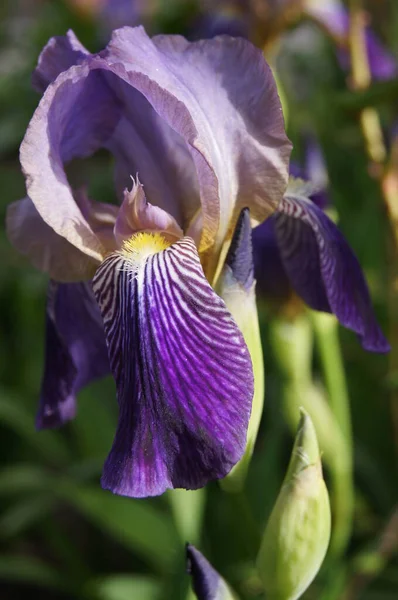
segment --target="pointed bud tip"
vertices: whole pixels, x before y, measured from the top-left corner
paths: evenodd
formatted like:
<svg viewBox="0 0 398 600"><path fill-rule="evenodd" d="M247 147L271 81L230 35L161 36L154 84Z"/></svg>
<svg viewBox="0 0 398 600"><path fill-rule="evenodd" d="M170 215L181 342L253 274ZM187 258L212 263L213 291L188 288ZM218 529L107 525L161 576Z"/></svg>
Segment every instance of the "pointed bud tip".
<svg viewBox="0 0 398 600"><path fill-rule="evenodd" d="M297 431L296 438L295 449L300 449L308 459L308 464L314 464L318 462L320 455L316 432L314 425L310 416L303 407L300 407L300 419Z"/></svg>
<svg viewBox="0 0 398 600"><path fill-rule="evenodd" d="M254 280L254 270L252 240L252 231L250 217L250 212L248 208L243 208L239 216L228 252L225 263L231 268L234 278L247 290L252 287Z"/></svg>

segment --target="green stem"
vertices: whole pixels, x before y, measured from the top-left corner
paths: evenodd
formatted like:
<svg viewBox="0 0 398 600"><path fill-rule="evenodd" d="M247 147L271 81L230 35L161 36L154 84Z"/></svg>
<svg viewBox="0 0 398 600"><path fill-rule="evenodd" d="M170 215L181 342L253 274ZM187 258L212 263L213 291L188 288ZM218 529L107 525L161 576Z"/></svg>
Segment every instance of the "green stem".
<svg viewBox="0 0 398 600"><path fill-rule="evenodd" d="M352 443L352 434L350 408L345 372L341 353L341 349L338 334L338 324L335 317L324 313L313 312L311 315L315 333L316 341L320 355L325 382L329 397L329 402L336 419L347 442L351 449Z"/></svg>
<svg viewBox="0 0 398 600"><path fill-rule="evenodd" d="M354 494L352 449L353 443L351 422L350 405L345 373L338 334L338 324L335 317L327 314L313 312L312 319L328 395L329 404L346 442L347 454L342 463L340 456L336 454L334 458L335 467L331 470L334 502L334 533L331 548L335 555L340 555L344 552L352 532L354 501Z"/></svg>

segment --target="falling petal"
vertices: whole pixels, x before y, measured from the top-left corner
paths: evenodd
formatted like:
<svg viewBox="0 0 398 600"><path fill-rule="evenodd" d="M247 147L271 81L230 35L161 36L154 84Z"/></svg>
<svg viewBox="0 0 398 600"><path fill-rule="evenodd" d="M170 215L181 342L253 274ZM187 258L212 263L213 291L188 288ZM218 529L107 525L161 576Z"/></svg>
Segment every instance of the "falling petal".
<svg viewBox="0 0 398 600"><path fill-rule="evenodd" d="M45 369L42 384L40 404L36 424L39 429L59 426L76 416L76 395L80 389L93 380L108 374L110 370L101 315L92 291L91 282L62 284L51 281L48 292L46 318L46 334Z"/></svg>
<svg viewBox="0 0 398 600"><path fill-rule="evenodd" d="M107 258L97 271L93 281L94 291L103 316L111 367L117 386L119 409L119 423L113 446L105 465L102 482L104 487L123 495L141 497L162 494L166 489L178 487L194 489L204 486L208 481L225 476L244 453L253 392L253 376L249 353L239 330L224 304L205 279L194 242L186 237L170 246L160 235L138 234L127 243L122 251Z"/></svg>
<svg viewBox="0 0 398 600"><path fill-rule="evenodd" d="M380 352L387 352L390 348L375 319L367 286L358 261L345 239L336 226L323 211L296 189L293 193L288 191L274 217L276 234L284 267L295 290L310 307L316 310L334 313L341 323L358 334L365 349Z"/></svg>

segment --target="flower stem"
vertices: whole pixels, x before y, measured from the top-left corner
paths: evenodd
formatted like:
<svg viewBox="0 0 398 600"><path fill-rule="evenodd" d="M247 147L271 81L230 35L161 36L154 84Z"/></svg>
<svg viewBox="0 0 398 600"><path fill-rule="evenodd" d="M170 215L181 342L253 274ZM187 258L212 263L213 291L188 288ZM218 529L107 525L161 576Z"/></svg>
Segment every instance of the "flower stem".
<svg viewBox="0 0 398 600"><path fill-rule="evenodd" d="M354 502L353 464L352 449L352 435L350 405L343 362L338 334L338 323L334 316L323 313L312 312L312 319L313 324L327 390L330 407L344 437L347 454L342 464L340 464L341 457L334 458L335 468L331 471L332 478L334 501L334 529L331 549L335 555L342 554L346 547L352 531Z"/></svg>

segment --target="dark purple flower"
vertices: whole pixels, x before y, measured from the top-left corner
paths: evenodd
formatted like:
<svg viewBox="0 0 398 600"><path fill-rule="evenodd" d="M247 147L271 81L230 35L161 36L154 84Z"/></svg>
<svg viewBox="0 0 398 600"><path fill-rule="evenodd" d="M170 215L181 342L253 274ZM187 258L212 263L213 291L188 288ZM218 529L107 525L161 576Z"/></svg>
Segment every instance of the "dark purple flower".
<svg viewBox="0 0 398 600"><path fill-rule="evenodd" d="M138 497L160 494L170 487L199 488L209 480L224 477L244 454L253 392L253 374L250 356L242 333L222 298L213 289L224 262L225 250L243 207L249 207L252 218L261 223L278 205L286 187L290 144L285 134L281 107L272 75L260 52L245 40L223 37L191 44L180 36L160 36L149 39L142 28L125 28L115 31L107 48L96 56L89 53L70 31L66 37L53 38L43 50L33 80L43 96L26 132L20 156L27 187L27 197L8 208L8 235L15 246L52 277L48 307L46 364L38 426L56 425L74 416L74 396L83 385L110 369L116 382L120 416L115 439L103 471L103 486L121 494ZM70 160L89 156L102 147L114 154L116 191L120 204L102 204L71 188L64 167ZM103 355L106 342L108 359Z"/></svg>
<svg viewBox="0 0 398 600"><path fill-rule="evenodd" d="M283 200L273 215L262 224L253 230L254 261L258 296L280 301L288 298L293 289L312 309L335 314L341 324L357 333L365 349L378 352L387 352L390 348L375 319L368 288L358 261L345 239L331 219L323 211L327 203L326 195L319 192L319 188L301 180L292 178ZM305 169L294 168L295 174L306 175L314 174L314 165L318 164L318 173L323 171L314 153L316 149L312 146Z"/></svg>
<svg viewBox="0 0 398 600"><path fill-rule="evenodd" d="M187 564L187 572L192 576L192 586L198 600L233 600L234 596L226 582L212 566L202 553L196 549L193 545L187 544L186 548Z"/></svg>
<svg viewBox="0 0 398 600"><path fill-rule="evenodd" d="M110 373L109 362L100 310L94 296L90 282L70 283L58 283L53 281L49 284L46 315L46 355L39 410L36 423L38 428L56 427L73 418L76 412L76 393L90 382Z"/></svg>

